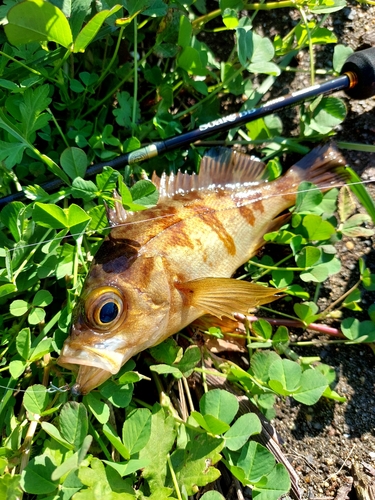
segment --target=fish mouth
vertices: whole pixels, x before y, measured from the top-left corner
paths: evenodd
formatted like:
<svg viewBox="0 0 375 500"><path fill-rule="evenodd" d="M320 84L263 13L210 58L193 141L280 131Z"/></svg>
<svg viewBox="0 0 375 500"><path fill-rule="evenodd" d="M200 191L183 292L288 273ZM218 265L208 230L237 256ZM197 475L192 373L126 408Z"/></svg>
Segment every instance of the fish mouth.
<svg viewBox="0 0 375 500"><path fill-rule="evenodd" d="M68 344L64 344L61 354L57 361L59 365L70 370L78 370L78 374L76 383L72 388L73 395L84 395L100 385L114 374L118 373L123 363L123 354L113 351L87 346L83 349L78 349L74 348Z"/></svg>

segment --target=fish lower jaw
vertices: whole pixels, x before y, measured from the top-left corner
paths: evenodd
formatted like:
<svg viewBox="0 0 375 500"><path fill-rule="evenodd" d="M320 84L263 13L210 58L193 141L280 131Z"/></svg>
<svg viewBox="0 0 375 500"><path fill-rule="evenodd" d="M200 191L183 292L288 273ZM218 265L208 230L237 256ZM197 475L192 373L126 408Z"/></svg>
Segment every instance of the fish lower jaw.
<svg viewBox="0 0 375 500"><path fill-rule="evenodd" d="M77 349L73 348L68 345L65 345L57 362L60 366L71 368L72 365L84 366L88 367L97 368L108 372L112 375L118 373L123 363L124 355L118 352L86 346L84 349Z"/></svg>

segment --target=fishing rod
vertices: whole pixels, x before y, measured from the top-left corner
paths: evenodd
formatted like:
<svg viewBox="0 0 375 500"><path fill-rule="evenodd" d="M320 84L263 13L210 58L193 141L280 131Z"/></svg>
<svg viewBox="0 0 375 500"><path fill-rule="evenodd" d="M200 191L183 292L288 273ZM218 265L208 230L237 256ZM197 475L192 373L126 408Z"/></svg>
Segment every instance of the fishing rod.
<svg viewBox="0 0 375 500"><path fill-rule="evenodd" d="M340 76L326 81L269 101L260 107L231 114L201 125L197 129L161 141L155 142L128 153L119 156L112 160L95 164L88 168L85 176L89 177L101 172L106 165L115 169L158 156L163 153L187 146L219 132L228 130L263 117L280 110L294 106L306 100L310 100L320 95L333 93L342 90L352 99L365 99L375 95L375 47L352 53L344 64ZM10 202L26 198L24 191L20 191L13 194L0 198L0 207ZM51 191L60 187L64 182L60 179L56 179L40 185L46 191Z"/></svg>

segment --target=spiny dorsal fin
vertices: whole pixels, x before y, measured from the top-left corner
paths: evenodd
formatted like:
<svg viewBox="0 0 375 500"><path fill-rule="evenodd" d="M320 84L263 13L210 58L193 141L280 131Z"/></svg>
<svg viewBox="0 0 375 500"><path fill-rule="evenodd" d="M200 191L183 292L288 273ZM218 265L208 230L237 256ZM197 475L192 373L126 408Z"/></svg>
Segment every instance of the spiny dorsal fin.
<svg viewBox="0 0 375 500"><path fill-rule="evenodd" d="M110 208L105 202L106 213L108 221L111 226L116 226L125 223L129 215L133 213L133 212L126 211L122 203L122 198L115 189L113 192L114 208Z"/></svg>
<svg viewBox="0 0 375 500"><path fill-rule="evenodd" d="M265 164L255 157L234 151L228 148L221 147L212 149L202 158L199 175L183 173L179 170L177 174L172 174L167 176L164 172L160 178L154 173L152 177L152 181L158 189L160 194L160 198L172 198L177 195L202 190L221 188L232 189L238 188L240 185L245 186L262 180L265 172Z"/></svg>

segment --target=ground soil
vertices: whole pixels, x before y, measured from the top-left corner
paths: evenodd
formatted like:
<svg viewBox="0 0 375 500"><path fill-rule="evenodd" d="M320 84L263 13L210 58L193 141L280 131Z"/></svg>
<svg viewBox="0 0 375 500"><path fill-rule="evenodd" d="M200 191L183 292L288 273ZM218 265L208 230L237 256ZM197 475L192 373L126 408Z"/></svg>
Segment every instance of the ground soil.
<svg viewBox="0 0 375 500"><path fill-rule="evenodd" d="M335 403L324 399L312 407L304 406L290 399L279 399L276 409L277 414L272 422L283 444L282 449L299 475L299 484L302 499L375 500L375 352L367 345L325 345L324 340L309 332L295 331L295 338L300 340L315 339L321 343L309 348L300 348L301 355L316 355L335 369L337 376L336 391L347 398L347 403ZM337 299L358 280L358 258L364 258L368 267L375 273L375 238L356 238L352 240L345 239L336 246L343 264L342 271L325 283L321 294L320 305L324 306ZM346 8L328 18L323 25L334 31L340 42L356 50L375 45L375 8L351 1ZM375 145L375 98L359 101L350 100L340 93L349 108L345 122L337 129L336 140ZM255 21L257 30L269 36L278 33L283 37L299 18L298 11L279 10L259 13ZM370 193L375 197L375 154L344 151L348 163L362 175L362 179L367 182ZM268 98L310 86L309 73L298 73L278 82ZM283 123L288 125L283 135L296 134L296 110L290 109L283 113ZM329 45L318 50L316 66L327 69L327 62L332 60L333 46ZM367 319L366 308L375 301L375 293L369 293L364 297L362 318ZM309 69L308 52L298 55L296 63L299 68ZM370 488L366 489L366 485L374 484L372 493ZM221 44L221 50L225 50L225 44Z"/></svg>
<svg viewBox="0 0 375 500"><path fill-rule="evenodd" d="M311 408L287 399L278 401L276 418L272 422L283 442L283 450L300 477L299 484L303 498L311 500L329 498L360 500L375 499L375 354L368 345L328 346L323 343L313 348L300 350L302 355L318 355L326 363L335 368L337 379L336 391L347 398L347 402L342 404L323 400ZM344 239L337 247L343 266L342 271L330 279L324 286L326 293L322 293L324 305L338 298L358 280L358 258L363 257L370 268L375 272L375 238L357 238L351 241ZM339 13L335 13L325 25L333 30L341 43L351 46L355 50L375 45L375 8L351 3ZM375 145L375 99L356 101L345 98L348 109L348 116L337 132L336 140ZM362 180L375 180L375 154L344 151L347 162L362 174ZM307 87L309 83L308 75L300 74L289 83L292 90ZM317 66L325 67L334 48L329 46L317 54ZM375 301L375 294L368 294L364 299L364 309ZM299 60L300 67L308 67L308 54L302 54ZM369 183L368 188L375 199L375 183ZM307 332L298 339L317 338ZM374 484L372 493L365 487ZM298 14L294 13L288 17L297 19ZM293 111L288 111L289 117L293 119Z"/></svg>

